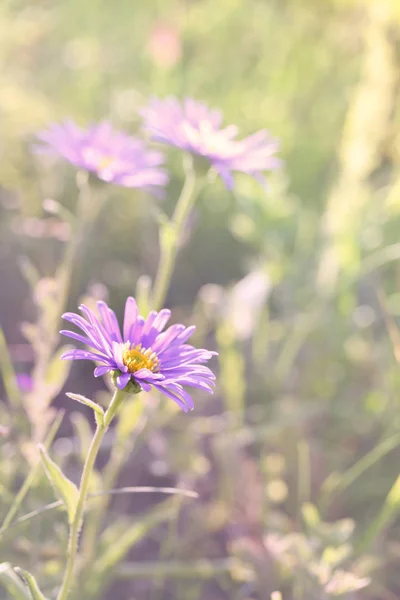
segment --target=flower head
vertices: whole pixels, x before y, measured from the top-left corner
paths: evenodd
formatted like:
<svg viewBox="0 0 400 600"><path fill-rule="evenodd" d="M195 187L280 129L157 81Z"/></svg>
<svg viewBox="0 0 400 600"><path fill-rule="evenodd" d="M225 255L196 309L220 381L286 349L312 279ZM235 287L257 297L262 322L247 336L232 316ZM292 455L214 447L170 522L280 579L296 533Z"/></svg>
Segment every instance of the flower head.
<svg viewBox="0 0 400 600"><path fill-rule="evenodd" d="M37 145L36 149L41 152L50 152L58 154L75 166L95 174L101 180L127 187L136 188L150 188L166 185L168 178L166 172L159 167L163 162L163 155L159 152L148 149L143 141L119 131L114 130L108 122L102 122L84 130L71 120L67 120L60 124L54 124L50 128L39 133L38 138L42 144Z"/></svg>
<svg viewBox="0 0 400 600"><path fill-rule="evenodd" d="M241 140L237 140L238 128L234 125L222 127L222 115L220 111L210 109L204 104L189 98L180 103L176 98L168 98L164 100L153 99L146 108L142 110L145 130L150 134L153 140L180 148L205 159L221 176L228 188L233 188L232 170L246 173L258 179L262 179L262 172L274 169L281 163L275 155L278 148L277 141L271 138L267 132L263 130Z"/></svg>
<svg viewBox="0 0 400 600"><path fill-rule="evenodd" d="M115 314L104 301L97 302L99 317L83 304L79 308L86 318L74 313L64 313L63 318L78 327L84 335L67 330L60 333L88 345L91 350L73 349L63 354L62 358L73 360L91 360L99 363L93 372L96 377L101 376L108 372L113 372L118 389L124 389L131 382L148 392L153 387L172 399L186 412L194 407L192 398L184 386L199 388L212 394L215 377L209 368L204 365L215 353L204 349L197 349L186 343L196 327L176 324L164 329L171 315L170 310L152 311L146 319L139 315L136 300L130 296L126 302L122 334Z"/></svg>

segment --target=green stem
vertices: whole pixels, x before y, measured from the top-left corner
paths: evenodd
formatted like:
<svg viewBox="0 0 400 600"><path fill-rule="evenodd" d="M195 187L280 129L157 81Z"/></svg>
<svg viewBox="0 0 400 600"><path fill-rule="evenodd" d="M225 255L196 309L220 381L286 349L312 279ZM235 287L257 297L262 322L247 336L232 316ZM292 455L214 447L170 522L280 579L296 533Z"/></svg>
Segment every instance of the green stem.
<svg viewBox="0 0 400 600"><path fill-rule="evenodd" d="M67 554L67 562L63 580L57 599L58 600L66 600L71 589L78 547L79 535L82 527L84 510L90 481L96 458L103 438L122 401L126 397L126 393L117 389L104 416L104 421L97 424L97 427L88 452L84 466L81 478L78 501L75 516L70 531Z"/></svg>
<svg viewBox="0 0 400 600"><path fill-rule="evenodd" d="M191 209L195 201L198 190L196 190L196 177L192 166L186 169L186 179L179 198L176 205L174 213L171 220L168 224L168 235L163 235L163 230L161 233L161 254L152 294L152 309L158 311L162 308L169 288L171 277L173 273L182 233Z"/></svg>
<svg viewBox="0 0 400 600"><path fill-rule="evenodd" d="M82 572L90 574L95 557L99 532L103 524L105 514L109 505L111 499L111 495L106 495L103 497L98 498L85 524L85 529L82 536L82 556L85 558L82 566ZM140 434L145 429L143 425L132 431L130 435L124 440L117 438L111 450L110 456L109 460L104 469L103 476L103 490L109 490L114 488L123 467L126 461L131 454ZM148 421L146 417L145 423Z"/></svg>
<svg viewBox="0 0 400 600"><path fill-rule="evenodd" d="M84 570L90 568L93 560L96 548L96 542L102 522L102 518L107 508L111 498L106 496L97 500L97 505L95 506L85 529L82 541L82 553L84 557ZM112 448L110 460L104 471L104 481L103 483L104 489L112 489L117 479L120 472L126 456L130 454L130 450L123 445L117 444Z"/></svg>

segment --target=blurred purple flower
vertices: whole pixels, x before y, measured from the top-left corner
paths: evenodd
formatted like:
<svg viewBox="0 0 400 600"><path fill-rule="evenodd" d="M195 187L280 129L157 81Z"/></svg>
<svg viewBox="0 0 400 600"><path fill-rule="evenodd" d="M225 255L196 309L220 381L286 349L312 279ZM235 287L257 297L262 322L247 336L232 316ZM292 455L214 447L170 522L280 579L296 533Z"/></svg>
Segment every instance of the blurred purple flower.
<svg viewBox="0 0 400 600"><path fill-rule="evenodd" d="M194 407L192 397L182 386L197 387L212 394L215 377L209 368L203 365L216 353L203 349L197 349L185 343L192 334L195 328L176 324L163 331L171 315L170 310L152 311L146 319L139 315L136 300L130 296L126 302L122 336L115 313L102 301L97 302L100 318L83 304L79 307L87 319L75 313L64 313L63 318L82 330L85 336L66 330L60 333L90 346L92 350L74 349L63 354L62 358L73 360L92 360L99 363L93 372L96 377L101 376L108 372L114 372L116 376L116 383L119 389L124 389L129 383L138 384L143 390L148 391L153 387L172 399L186 412Z"/></svg>
<svg viewBox="0 0 400 600"><path fill-rule="evenodd" d="M50 128L39 133L37 137L43 143L36 146L38 152L56 153L77 167L95 174L100 180L131 188L150 188L164 186L168 180L167 173L160 167L164 160L163 156L160 152L148 149L143 141L119 131L114 130L108 122L101 122L85 130L81 128L71 120L67 120L60 124L53 124Z"/></svg>
<svg viewBox="0 0 400 600"><path fill-rule="evenodd" d="M33 381L32 376L26 373L20 373L16 375L17 383L18 387L22 392L27 393L31 392L33 389Z"/></svg>
<svg viewBox="0 0 400 600"><path fill-rule="evenodd" d="M277 141L272 138L266 130L262 130L242 140L237 140L238 129L234 124L221 129L222 115L220 111L211 109L206 105L189 98L185 99L181 105L176 98L170 97L163 100L155 98L142 111L145 129L151 136L154 141L168 144L187 151L203 158L216 169L228 188L232 189L234 185L232 171L238 171L246 173L263 182L262 173L276 168L280 165L280 161L276 156L278 145Z"/></svg>

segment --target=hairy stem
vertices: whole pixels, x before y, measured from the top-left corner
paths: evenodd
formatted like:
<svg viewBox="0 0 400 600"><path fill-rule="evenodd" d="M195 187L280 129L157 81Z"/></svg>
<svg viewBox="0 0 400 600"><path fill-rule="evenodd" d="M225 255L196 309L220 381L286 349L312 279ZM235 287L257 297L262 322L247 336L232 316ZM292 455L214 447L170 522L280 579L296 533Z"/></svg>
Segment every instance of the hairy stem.
<svg viewBox="0 0 400 600"><path fill-rule="evenodd" d="M162 308L169 288L176 261L176 258L181 240L183 230L187 221L188 216L196 198L196 175L191 165L186 171L186 179L179 198L176 205L171 221L167 224L168 232L164 231L161 232L161 252L160 259L152 293L152 309L158 311Z"/></svg>
<svg viewBox="0 0 400 600"><path fill-rule="evenodd" d="M97 427L88 452L84 466L81 478L78 501L74 518L70 530L67 554L67 562L63 580L57 599L58 600L66 600L72 586L78 547L79 536L83 522L83 516L91 477L96 458L103 438L112 420L115 415L122 400L126 397L126 393L117 389L104 416L104 421L97 424Z"/></svg>

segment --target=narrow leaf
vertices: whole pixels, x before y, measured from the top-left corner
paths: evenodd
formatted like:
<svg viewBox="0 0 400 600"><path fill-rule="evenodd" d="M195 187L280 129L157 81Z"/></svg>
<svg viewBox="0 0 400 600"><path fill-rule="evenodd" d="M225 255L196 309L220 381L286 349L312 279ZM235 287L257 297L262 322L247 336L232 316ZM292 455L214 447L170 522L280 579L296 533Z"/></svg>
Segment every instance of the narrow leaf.
<svg viewBox="0 0 400 600"><path fill-rule="evenodd" d="M3 331L0 327L0 353L1 357L0 366L0 370L8 400L13 409L21 408L21 394L18 388L17 381L11 358Z"/></svg>
<svg viewBox="0 0 400 600"><path fill-rule="evenodd" d="M377 463L385 456L400 444L400 433L396 433L383 441L374 447L358 461L342 474L332 473L326 478L321 487L321 498L319 504L324 513L333 499L338 493L341 493L356 481L364 472Z"/></svg>
<svg viewBox="0 0 400 600"><path fill-rule="evenodd" d="M39 448L43 465L47 476L50 482L54 488L57 494L63 501L66 506L70 523L72 523L74 518L78 500L79 492L75 484L68 479L57 465L52 460L49 456L44 446L40 444Z"/></svg>
<svg viewBox="0 0 400 600"><path fill-rule="evenodd" d="M398 516L400 509L400 475L399 475L389 492L382 507L376 516L357 542L355 546L355 550L359 554L366 551L373 542L378 539L383 530L389 526Z"/></svg>
<svg viewBox="0 0 400 600"><path fill-rule="evenodd" d="M67 379L71 368L71 361L67 361L61 360L62 354L72 347L69 345L64 345L57 350L48 366L45 375L45 382L46 386L51 393L51 398L55 397L62 390Z"/></svg>
<svg viewBox="0 0 400 600"><path fill-rule="evenodd" d="M125 563L120 566L118 570L118 576L123 579L130 580L146 578L152 581L156 579L170 578L185 579L200 579L205 580L214 579L219 575L235 573L242 564L235 556L234 558L229 558L215 559L211 560L206 558L191 561L179 560L153 561L145 561Z"/></svg>
<svg viewBox="0 0 400 600"><path fill-rule="evenodd" d="M140 541L155 527L171 517L170 503L168 511L165 506L151 511L137 522L129 526L126 522L122 532L120 531L118 538L112 546L107 544L105 551L99 558L95 566L99 573L105 573L110 570L125 557L133 545L137 544Z"/></svg>
<svg viewBox="0 0 400 600"><path fill-rule="evenodd" d="M13 502L0 528L0 537L5 532L17 513L28 491L38 475L40 467L40 461L38 460L31 468L22 486L15 497ZM49 430L45 440L45 446L48 448L54 440L64 415L64 411L60 411Z"/></svg>
<svg viewBox="0 0 400 600"><path fill-rule="evenodd" d="M68 397L80 403L90 407L95 413L97 421L97 415L101 420L101 425L104 421L104 412L101 406L89 399L82 395L78 394L70 393L65 393Z"/></svg>
<svg viewBox="0 0 400 600"><path fill-rule="evenodd" d="M0 563L0 584L8 593L15 600L32 600L31 596L29 592L26 588L9 563Z"/></svg>
<svg viewBox="0 0 400 600"><path fill-rule="evenodd" d="M94 413L96 424L99 427L103 427L104 425L104 415L96 411Z"/></svg>
<svg viewBox="0 0 400 600"><path fill-rule="evenodd" d="M15 567L14 570L22 580L28 589L33 600L47 600L40 590L36 581L33 575L27 571L18 567Z"/></svg>

